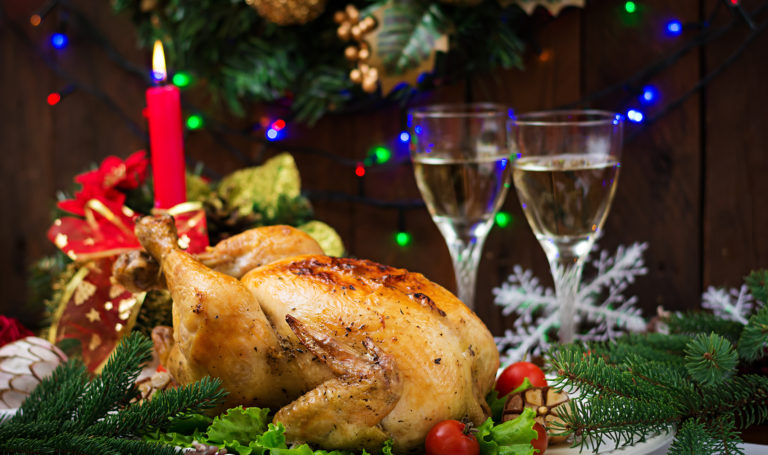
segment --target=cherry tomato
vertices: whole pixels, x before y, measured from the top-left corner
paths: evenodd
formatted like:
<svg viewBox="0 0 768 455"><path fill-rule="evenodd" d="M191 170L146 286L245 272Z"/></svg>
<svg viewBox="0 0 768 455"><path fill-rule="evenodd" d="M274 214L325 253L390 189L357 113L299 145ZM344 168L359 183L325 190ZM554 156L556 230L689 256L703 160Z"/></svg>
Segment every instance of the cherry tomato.
<svg viewBox="0 0 768 455"><path fill-rule="evenodd" d="M531 440L531 444L533 448L539 451L538 454L539 455L543 454L546 450L548 446L548 436L544 427L538 423L534 423L533 429L537 431L538 437Z"/></svg>
<svg viewBox="0 0 768 455"><path fill-rule="evenodd" d="M427 455L479 455L479 445L474 435L465 433L465 424L455 420L446 420L438 423L431 429L426 438L425 445Z"/></svg>
<svg viewBox="0 0 768 455"><path fill-rule="evenodd" d="M512 364L505 368L497 380L495 387L500 397L503 397L524 383L526 376L534 387L545 387L548 385L543 372L539 367L532 363L521 361Z"/></svg>

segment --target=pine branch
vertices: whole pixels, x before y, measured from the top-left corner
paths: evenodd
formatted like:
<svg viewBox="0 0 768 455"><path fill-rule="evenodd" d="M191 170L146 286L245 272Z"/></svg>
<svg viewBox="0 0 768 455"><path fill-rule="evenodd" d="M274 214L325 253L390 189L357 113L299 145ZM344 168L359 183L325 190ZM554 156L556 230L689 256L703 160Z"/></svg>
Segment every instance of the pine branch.
<svg viewBox="0 0 768 455"><path fill-rule="evenodd" d="M157 429L165 429L170 422L168 417L176 417L188 413L196 413L214 407L226 394L219 390L221 383L219 379L212 380L206 377L196 383L174 389L170 389L161 394L157 394L152 400L136 404L117 414L110 415L88 428L86 434L91 435L108 436L127 435L136 436Z"/></svg>
<svg viewBox="0 0 768 455"><path fill-rule="evenodd" d="M668 450L667 455L715 454L739 454L743 453L738 447L739 436L733 430L731 421L730 429L726 422L721 423L717 428L710 428L700 421L696 419L689 419L683 423L677 433L675 441Z"/></svg>
<svg viewBox="0 0 768 455"><path fill-rule="evenodd" d="M88 380L86 368L79 360L72 360L57 368L49 377L43 379L21 406L20 410L9 422L21 424L45 422L62 422L71 418L74 409L84 393ZM0 436L5 428L0 426Z"/></svg>
<svg viewBox="0 0 768 455"><path fill-rule="evenodd" d="M768 355L767 349L768 343L768 304L759 310L758 312L751 316L747 324L744 328L738 342L738 351L741 358L748 361L755 361Z"/></svg>
<svg viewBox="0 0 768 455"><path fill-rule="evenodd" d="M433 53L436 40L441 36L435 16L439 11L436 6L427 1L421 0L412 1L394 0L390 8L386 10L382 22L378 40L378 52L387 70L394 74L399 74L408 69L416 67Z"/></svg>
<svg viewBox="0 0 768 455"><path fill-rule="evenodd" d="M767 268L762 270L753 271L744 279L753 297L764 304L768 304L768 272Z"/></svg>
<svg viewBox="0 0 768 455"><path fill-rule="evenodd" d="M713 386L721 384L734 374L738 363L738 355L730 342L722 336L712 333L708 336L702 334L695 337L686 347L685 365L691 377L698 382L706 386Z"/></svg>
<svg viewBox="0 0 768 455"><path fill-rule="evenodd" d="M100 453L165 454L177 453L175 449L153 443L130 439L152 430L166 428L170 418L188 412L197 412L215 406L225 394L219 389L220 381L206 378L194 384L176 389L156 393L151 401L139 403L131 402L137 395L134 382L145 362L151 358L151 342L147 337L135 332L122 341L105 366L101 375L88 382L84 366L78 360L72 360L58 367L51 376L43 380L22 405L20 412L0 425L0 453L46 453L87 454Z"/></svg>
<svg viewBox="0 0 768 455"><path fill-rule="evenodd" d="M151 340L137 332L132 332L121 344L120 356L116 351L108 360L102 371L102 374L90 382L82 398L81 403L75 410L74 431L83 431L110 411L116 411L138 395L135 383L141 369L141 365L151 360L151 354L152 344Z"/></svg>
<svg viewBox="0 0 768 455"><path fill-rule="evenodd" d="M726 338L732 342L736 342L739 338L744 326L738 322L726 320L710 313L698 312L689 312L681 314L673 315L665 321L667 324L671 333L676 334L686 334L690 335L702 333L708 334L713 332Z"/></svg>

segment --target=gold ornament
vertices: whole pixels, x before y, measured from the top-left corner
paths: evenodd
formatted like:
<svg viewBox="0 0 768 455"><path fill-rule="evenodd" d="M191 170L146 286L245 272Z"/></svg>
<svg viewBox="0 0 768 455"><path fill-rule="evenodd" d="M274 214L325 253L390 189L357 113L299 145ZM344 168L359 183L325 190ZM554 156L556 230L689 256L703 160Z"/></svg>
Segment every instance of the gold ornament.
<svg viewBox="0 0 768 455"><path fill-rule="evenodd" d="M338 11L334 14L334 21L338 24L337 35L343 41L355 41L352 45L345 48L344 54L346 59L354 63L356 67L350 71L350 80L356 84L360 84L365 92L372 93L377 90L379 78L378 71L366 63L371 56L370 46L365 40L367 34L371 33L377 26L376 20L369 16L362 18L359 11L355 6L350 4L344 10Z"/></svg>
<svg viewBox="0 0 768 455"><path fill-rule="evenodd" d="M317 18L325 9L326 0L245 0L248 5L255 9L263 17L269 21L282 26L289 25L305 24Z"/></svg>

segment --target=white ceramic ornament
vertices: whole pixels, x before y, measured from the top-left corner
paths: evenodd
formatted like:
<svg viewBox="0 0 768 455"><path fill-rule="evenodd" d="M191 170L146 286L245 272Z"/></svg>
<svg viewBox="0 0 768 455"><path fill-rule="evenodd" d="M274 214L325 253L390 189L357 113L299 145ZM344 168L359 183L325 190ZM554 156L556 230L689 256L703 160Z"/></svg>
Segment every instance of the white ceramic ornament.
<svg viewBox="0 0 768 455"><path fill-rule="evenodd" d="M0 349L0 409L9 409L18 408L40 382L44 378L50 375L56 367L67 360L66 355L58 348L46 340L35 337L27 337L7 344Z"/></svg>

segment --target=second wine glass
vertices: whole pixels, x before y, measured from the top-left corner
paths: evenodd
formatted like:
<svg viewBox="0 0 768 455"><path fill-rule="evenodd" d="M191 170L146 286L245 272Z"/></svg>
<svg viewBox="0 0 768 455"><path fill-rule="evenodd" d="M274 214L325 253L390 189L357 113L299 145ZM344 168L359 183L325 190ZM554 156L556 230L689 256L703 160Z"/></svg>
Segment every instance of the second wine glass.
<svg viewBox="0 0 768 455"><path fill-rule="evenodd" d="M520 115L511 120L513 163L513 179L523 211L535 235L545 252L553 274L560 315L559 339L563 343L573 341L577 322L576 305L584 260L600 233L614 196L619 173L622 136L622 116L606 111L582 110L578 111L548 111Z"/></svg>
<svg viewBox="0 0 768 455"><path fill-rule="evenodd" d="M429 212L448 245L455 272L459 299L473 310L477 270L484 241L492 226L495 214L503 202L509 186L510 166L508 142L508 110L501 105L484 103L480 104L436 105L411 110L408 123L411 130L411 154L416 180Z"/></svg>

